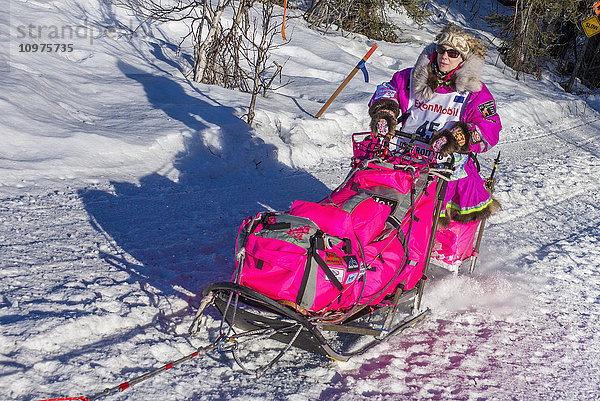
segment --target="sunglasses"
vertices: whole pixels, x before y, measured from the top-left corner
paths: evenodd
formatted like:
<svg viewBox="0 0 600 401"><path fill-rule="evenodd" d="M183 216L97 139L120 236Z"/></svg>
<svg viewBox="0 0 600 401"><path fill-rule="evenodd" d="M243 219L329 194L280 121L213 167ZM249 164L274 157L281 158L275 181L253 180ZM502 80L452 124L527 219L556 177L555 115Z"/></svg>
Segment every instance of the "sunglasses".
<svg viewBox="0 0 600 401"><path fill-rule="evenodd" d="M449 58L453 58L451 59L457 58L460 56L460 52L456 50L451 48L445 49L443 47L439 46L436 49L436 51L439 56L443 56L445 52L446 53L447 53Z"/></svg>

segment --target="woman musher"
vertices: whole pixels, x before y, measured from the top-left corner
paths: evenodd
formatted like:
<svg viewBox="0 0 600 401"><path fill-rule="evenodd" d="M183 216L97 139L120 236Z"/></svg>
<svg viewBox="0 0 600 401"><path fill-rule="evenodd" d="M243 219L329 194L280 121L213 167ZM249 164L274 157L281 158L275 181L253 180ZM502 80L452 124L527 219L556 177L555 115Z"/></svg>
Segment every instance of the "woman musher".
<svg viewBox="0 0 600 401"><path fill-rule="evenodd" d="M379 85L369 104L369 113L371 117L371 132L380 135L392 134L400 121L402 132L417 133L428 141L441 158L453 154L455 170L448 185L440 220L441 229L437 234L433 257L451 265L461 262L465 257L463 248L455 243L463 237L474 234L478 221L488 217L501 208L499 202L492 198L479 174L472 154L486 152L498 143L501 125L493 96L481 81L480 76L487 51L483 42L470 33L450 23L444 27L435 40L422 51L414 67L397 72L390 81Z"/></svg>

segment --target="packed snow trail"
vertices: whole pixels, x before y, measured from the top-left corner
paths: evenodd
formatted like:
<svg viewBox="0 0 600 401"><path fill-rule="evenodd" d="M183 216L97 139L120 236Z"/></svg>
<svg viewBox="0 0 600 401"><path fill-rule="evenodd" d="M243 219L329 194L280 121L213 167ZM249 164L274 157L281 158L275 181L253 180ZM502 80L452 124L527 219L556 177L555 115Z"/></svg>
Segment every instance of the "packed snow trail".
<svg viewBox="0 0 600 401"><path fill-rule="evenodd" d="M566 119L550 127L520 127L507 131L497 149L503 151L496 192L505 209L488 224L476 274L454 277L434 268L424 301L434 313L421 325L344 364L330 363L322 357L296 350L282 359L277 368L258 380L239 371L228 356L215 354L201 361L182 366L113 398L118 399L150 399L159 394L165 400L198 399L322 400L369 399L597 399L596 374L600 359L599 339L600 291L597 285L600 254L598 250L600 214L597 166L599 118ZM188 339L186 331L199 300L195 295L208 282L228 279L232 270L233 239L230 230L248 211L261 209L256 200L266 196L254 187L236 195L229 184L212 180L209 185L184 185L148 180L140 187L118 185L5 198L2 202L2 228L0 250L4 266L0 271L1 299L3 398L29 401L52 395L90 395L184 355L208 342ZM264 177L261 187L288 182L285 194L274 197L279 208L295 197L312 199L315 181L309 174L283 173L273 181ZM345 170L340 163L338 172L316 169L315 175L333 180ZM271 354L280 346L273 342ZM257 363L269 360L264 354Z"/></svg>

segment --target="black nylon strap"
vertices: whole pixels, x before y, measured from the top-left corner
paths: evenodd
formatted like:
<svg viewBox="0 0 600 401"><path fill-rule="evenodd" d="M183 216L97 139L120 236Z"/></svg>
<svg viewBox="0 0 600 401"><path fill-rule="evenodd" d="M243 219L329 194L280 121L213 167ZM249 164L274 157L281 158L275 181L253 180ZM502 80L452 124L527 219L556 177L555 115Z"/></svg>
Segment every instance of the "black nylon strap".
<svg viewBox="0 0 600 401"><path fill-rule="evenodd" d="M386 220L386 222L393 226L396 229L400 232L401 232L401 225L400 223L394 216L390 215Z"/></svg>
<svg viewBox="0 0 600 401"><path fill-rule="evenodd" d="M299 306L302 302L302 301L310 275L312 267L312 260L313 258L323 270L325 274L336 288L340 291L343 291L343 286L318 253L317 249L325 250L324 233L319 230L311 239L311 244L308 250L308 255L303 275L298 292L296 302ZM348 249L348 254L351 253L351 245L349 239L344 239L345 244L344 247Z"/></svg>
<svg viewBox="0 0 600 401"><path fill-rule="evenodd" d="M248 234L254 233L260 222L260 220L253 220L250 222L250 226L248 230Z"/></svg>
<svg viewBox="0 0 600 401"><path fill-rule="evenodd" d="M311 263L312 258L311 255L310 248L309 251L307 259L305 266L304 272L298 292L298 294L296 300L296 304L301 305L302 301L306 288L311 269L312 268Z"/></svg>
<svg viewBox="0 0 600 401"><path fill-rule="evenodd" d="M398 123L402 124L403 123L407 120L410 115L410 112L408 111L404 113L397 119Z"/></svg>
<svg viewBox="0 0 600 401"><path fill-rule="evenodd" d="M313 246L314 250L324 250L325 248L325 244L324 233L321 231L319 231L315 234Z"/></svg>
<svg viewBox="0 0 600 401"><path fill-rule="evenodd" d="M400 238L400 240L403 245L407 245L406 242L406 237L404 235L403 231L400 229L399 229L397 234Z"/></svg>
<svg viewBox="0 0 600 401"><path fill-rule="evenodd" d="M253 219L252 223L248 232L249 234L254 233L259 224L263 223L263 226L266 225L269 218L274 215L274 214L270 212L266 212L259 218L261 219Z"/></svg>
<svg viewBox="0 0 600 401"><path fill-rule="evenodd" d="M348 238L344 238L344 245L343 250L347 255L350 254L351 254L352 250L351 244L351 240Z"/></svg>
<svg viewBox="0 0 600 401"><path fill-rule="evenodd" d="M278 230L287 229L291 228L291 223L278 223L270 224L268 223L263 225L264 228L270 230Z"/></svg>
<svg viewBox="0 0 600 401"><path fill-rule="evenodd" d="M313 250L312 256L320 267L321 267L326 275L339 291L343 291L343 287L342 285L325 262L321 257L316 250ZM309 259L310 257L310 252L309 254Z"/></svg>
<svg viewBox="0 0 600 401"><path fill-rule="evenodd" d="M403 232L401 228L401 224L399 223L397 219L390 215L386 221L386 222L392 225L397 231L397 237L398 235L402 244L405 244L406 240L406 239Z"/></svg>
<svg viewBox="0 0 600 401"><path fill-rule="evenodd" d="M473 152L469 152L468 155L474 162L476 166L478 174L480 171L481 167L476 154Z"/></svg>

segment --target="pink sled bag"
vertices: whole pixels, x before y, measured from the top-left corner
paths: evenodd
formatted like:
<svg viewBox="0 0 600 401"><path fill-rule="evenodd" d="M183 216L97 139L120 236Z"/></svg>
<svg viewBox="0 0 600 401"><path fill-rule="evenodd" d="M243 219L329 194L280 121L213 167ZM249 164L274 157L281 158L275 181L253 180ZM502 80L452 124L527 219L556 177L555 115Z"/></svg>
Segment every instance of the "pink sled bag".
<svg viewBox="0 0 600 401"><path fill-rule="evenodd" d="M322 314L332 310L347 310L357 305L378 304L399 286L406 291L413 288L421 278L425 262L425 254L431 234L431 220L435 203L435 182L419 178L419 171L413 172L384 163L370 162L352 172L341 186L320 202L294 201L289 212L263 212L244 221L238 230L236 268L232 281L255 290L268 297L291 306L304 313Z"/></svg>

